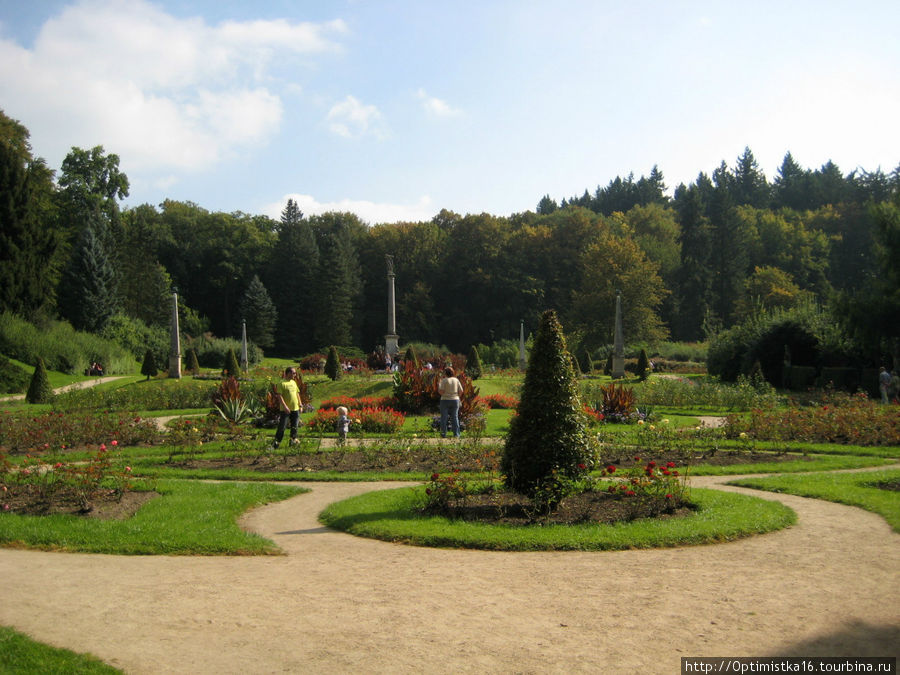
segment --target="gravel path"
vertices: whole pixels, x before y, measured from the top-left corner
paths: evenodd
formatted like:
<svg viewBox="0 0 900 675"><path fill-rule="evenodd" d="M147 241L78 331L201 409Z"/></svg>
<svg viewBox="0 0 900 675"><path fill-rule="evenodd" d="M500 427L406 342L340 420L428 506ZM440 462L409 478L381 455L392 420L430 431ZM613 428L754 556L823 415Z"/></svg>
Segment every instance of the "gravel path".
<svg viewBox="0 0 900 675"><path fill-rule="evenodd" d="M799 524L785 530L721 545L598 553L509 553L419 548L358 538L321 527L316 516L330 502L397 483L313 483L312 492L256 510L244 517L244 526L274 540L287 555L274 557L217 557L113 556L0 549L0 578L4 579L0 620L44 642L94 654L129 673L398 673L537 673L606 672L679 673L681 656L897 656L900 645L900 539L880 517L856 508L815 500L723 487L783 502L798 511ZM718 486L729 478L694 478L694 485Z"/></svg>

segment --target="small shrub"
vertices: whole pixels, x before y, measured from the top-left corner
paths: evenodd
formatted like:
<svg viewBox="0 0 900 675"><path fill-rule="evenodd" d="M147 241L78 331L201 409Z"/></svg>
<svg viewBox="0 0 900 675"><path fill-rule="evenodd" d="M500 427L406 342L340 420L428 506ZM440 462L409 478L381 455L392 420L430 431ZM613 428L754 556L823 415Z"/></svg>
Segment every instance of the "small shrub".
<svg viewBox="0 0 900 675"><path fill-rule="evenodd" d="M153 351L151 349L147 349L145 353L143 362L141 368L141 374L146 376L148 381L152 377L156 376L158 372L156 361Z"/></svg>
<svg viewBox="0 0 900 675"><path fill-rule="evenodd" d="M226 355L223 366L223 376L240 377L241 373L242 372L234 349L229 349Z"/></svg>
<svg viewBox="0 0 900 675"><path fill-rule="evenodd" d="M482 363L476 346L474 344L471 348L467 359L465 371L466 375L473 380L477 380L483 373Z"/></svg>
<svg viewBox="0 0 900 675"><path fill-rule="evenodd" d="M50 385L46 369L42 358L38 357L36 366L31 379L25 398L28 403L46 403L52 400L53 396L53 392Z"/></svg>
<svg viewBox="0 0 900 675"><path fill-rule="evenodd" d="M340 378L342 373L342 370L337 349L334 345L329 348L324 370L324 374L334 381Z"/></svg>

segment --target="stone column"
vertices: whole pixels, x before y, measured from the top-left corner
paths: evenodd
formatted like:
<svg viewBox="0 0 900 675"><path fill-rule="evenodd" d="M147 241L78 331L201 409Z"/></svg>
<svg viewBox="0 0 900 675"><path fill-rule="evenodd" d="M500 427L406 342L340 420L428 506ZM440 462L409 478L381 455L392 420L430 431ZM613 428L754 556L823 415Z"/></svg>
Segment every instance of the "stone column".
<svg viewBox="0 0 900 675"><path fill-rule="evenodd" d="M169 378L181 379L181 364L180 337L178 309L177 293L173 293L173 300L171 322L170 354L169 359Z"/></svg>
<svg viewBox="0 0 900 675"><path fill-rule="evenodd" d="M242 319L242 338L241 349L240 366L245 371L249 370L248 351L247 344L246 321Z"/></svg>
<svg viewBox="0 0 900 675"><path fill-rule="evenodd" d="M611 376L614 378L622 378L625 376L624 361L624 343L622 317L621 290L616 290L615 320L614 349L613 355Z"/></svg>
<svg viewBox="0 0 900 675"><path fill-rule="evenodd" d="M399 337L396 333L395 292L394 282L395 278L392 256L386 254L388 289L388 331L385 337L385 352L393 357L397 355L399 351Z"/></svg>
<svg viewBox="0 0 900 675"><path fill-rule="evenodd" d="M520 369L524 371L527 365L526 354L525 340L524 323L524 319L520 323L520 330L519 353L519 365Z"/></svg>

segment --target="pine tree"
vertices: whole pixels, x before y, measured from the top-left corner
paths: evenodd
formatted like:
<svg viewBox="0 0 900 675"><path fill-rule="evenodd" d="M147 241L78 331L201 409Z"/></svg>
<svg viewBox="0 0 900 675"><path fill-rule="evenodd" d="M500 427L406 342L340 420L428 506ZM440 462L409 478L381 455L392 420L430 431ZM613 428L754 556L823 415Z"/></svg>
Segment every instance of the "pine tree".
<svg viewBox="0 0 900 675"><path fill-rule="evenodd" d="M318 344L329 344L348 345L353 343L353 317L354 305L360 291L360 269L348 224L341 220L327 219L316 224L320 233L317 239L319 247L319 269L315 297L318 305L316 315L316 336Z"/></svg>
<svg viewBox="0 0 900 675"><path fill-rule="evenodd" d="M505 446L501 468L506 477L507 488L531 496L554 476L576 478L592 465L591 450L571 357L567 350L562 328L553 309L543 313L531 352L517 415L512 418Z"/></svg>
<svg viewBox="0 0 900 675"><path fill-rule="evenodd" d="M140 370L141 374L146 376L148 381L151 377L155 377L158 373L158 371L154 355L151 349L147 349L145 353L143 362Z"/></svg>
<svg viewBox="0 0 900 675"><path fill-rule="evenodd" d="M36 366L31 379L25 398L28 403L46 403L53 399L53 392L49 382L47 371L42 357L38 357Z"/></svg>
<svg viewBox="0 0 900 675"><path fill-rule="evenodd" d="M324 372L333 382L341 377L342 370L336 346L330 346L328 352L326 362L324 368Z"/></svg>
<svg viewBox="0 0 900 675"><path fill-rule="evenodd" d="M274 337L277 320L277 313L274 305L265 287L257 275L254 275L250 282L246 291L240 302L239 308L242 318L246 320L248 337L261 348L270 348L274 343Z"/></svg>
<svg viewBox="0 0 900 675"><path fill-rule="evenodd" d="M473 380L476 380L482 376L483 372L483 368L479 353L476 346L472 345L468 355L465 370L466 375Z"/></svg>

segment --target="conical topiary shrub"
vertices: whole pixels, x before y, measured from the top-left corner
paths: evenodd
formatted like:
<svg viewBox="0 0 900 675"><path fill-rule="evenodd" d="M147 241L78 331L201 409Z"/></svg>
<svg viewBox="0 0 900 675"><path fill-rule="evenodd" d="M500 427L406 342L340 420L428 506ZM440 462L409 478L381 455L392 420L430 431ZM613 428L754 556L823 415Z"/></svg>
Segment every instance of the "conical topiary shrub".
<svg viewBox="0 0 900 675"><path fill-rule="evenodd" d="M223 371L223 375L239 378L241 374L241 370L234 349L230 349L226 355Z"/></svg>
<svg viewBox="0 0 900 675"><path fill-rule="evenodd" d="M45 365L42 358L38 357L36 366L31 379L25 398L28 403L46 403L53 399L53 392L50 385Z"/></svg>
<svg viewBox="0 0 900 675"><path fill-rule="evenodd" d="M650 373L650 362L645 349L641 349L639 355L636 366L638 376L642 381L647 379Z"/></svg>
<svg viewBox="0 0 900 675"><path fill-rule="evenodd" d="M561 326L554 311L549 309L542 317L529 359L517 414L512 418L501 465L508 488L530 496L556 478L576 478L592 466L591 448L587 433L585 417L579 395L571 358L567 350Z"/></svg>
<svg viewBox="0 0 900 675"><path fill-rule="evenodd" d="M339 359L339 355L335 346L331 346L328 351L326 362L324 368L324 373L333 381L339 379L342 373L341 365Z"/></svg>
<svg viewBox="0 0 900 675"><path fill-rule="evenodd" d="M141 374L146 376L147 380L157 375L158 371L154 355L151 349L147 349L144 358L141 368Z"/></svg>
<svg viewBox="0 0 900 675"><path fill-rule="evenodd" d="M188 350L187 354L186 365L186 369L190 372L195 375L198 373L200 368L196 351L193 347Z"/></svg>
<svg viewBox="0 0 900 675"><path fill-rule="evenodd" d="M471 348L466 361L465 372L467 376L473 380L476 380L483 375L483 369L480 357L477 349L474 344Z"/></svg>

